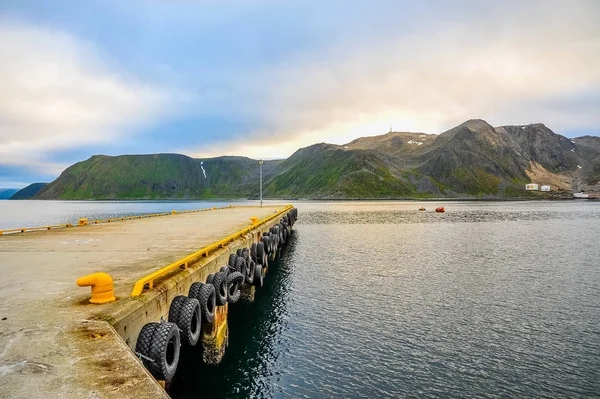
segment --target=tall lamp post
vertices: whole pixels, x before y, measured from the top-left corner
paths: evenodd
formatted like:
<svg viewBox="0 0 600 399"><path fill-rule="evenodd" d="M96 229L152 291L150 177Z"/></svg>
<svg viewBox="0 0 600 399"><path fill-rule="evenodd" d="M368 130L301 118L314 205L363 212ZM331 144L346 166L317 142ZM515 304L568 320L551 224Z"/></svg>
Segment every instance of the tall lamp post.
<svg viewBox="0 0 600 399"><path fill-rule="evenodd" d="M259 160L260 179L260 205L262 208L263 203L262 184L262 171L263 159Z"/></svg>

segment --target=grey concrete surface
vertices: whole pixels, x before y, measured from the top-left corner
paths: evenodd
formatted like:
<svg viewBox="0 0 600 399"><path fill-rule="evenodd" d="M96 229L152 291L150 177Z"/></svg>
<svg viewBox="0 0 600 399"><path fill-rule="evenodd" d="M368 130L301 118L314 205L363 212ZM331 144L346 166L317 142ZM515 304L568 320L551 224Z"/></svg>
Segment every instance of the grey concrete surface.
<svg viewBox="0 0 600 399"><path fill-rule="evenodd" d="M141 302L145 307L151 298L159 298L165 287L177 288L178 281L185 281L189 287L189 278L198 268L191 268L156 286L154 290L134 300L129 295L137 279L250 225L250 217L266 218L283 206L259 208L235 208L78 227L66 229L0 236L0 397L13 398L84 398L165 397L166 393L144 369L118 333L111 324L128 318L127 314ZM105 305L89 305L90 287L76 287L76 278L96 272L107 272L113 277L117 302ZM218 258L215 254L203 263Z"/></svg>

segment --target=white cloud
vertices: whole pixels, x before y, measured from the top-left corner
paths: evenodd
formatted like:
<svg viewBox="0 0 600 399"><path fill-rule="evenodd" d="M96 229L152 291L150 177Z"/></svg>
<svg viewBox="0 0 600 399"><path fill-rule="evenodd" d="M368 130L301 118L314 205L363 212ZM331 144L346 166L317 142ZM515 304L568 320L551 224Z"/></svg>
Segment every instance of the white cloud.
<svg viewBox="0 0 600 399"><path fill-rule="evenodd" d="M407 33L399 24L395 35L393 28L367 42L350 41L332 46L325 52L307 52L253 74L253 84L243 100L249 112L260 113L267 127L241 136L235 147L219 144L199 149L194 155L216 155L220 152L258 157L290 155L296 148L323 141L341 144L360 136L383 134L392 125L394 129L439 133L471 118L483 118L496 125L542 122L560 133L564 129L587 129L600 127L600 99L600 26L597 21L600 5L597 1L547 1L507 2L465 2L453 12L442 10L421 23L420 27ZM578 98L596 92L596 106L577 107ZM570 101L574 106L557 106Z"/></svg>
<svg viewBox="0 0 600 399"><path fill-rule="evenodd" d="M0 53L0 146L0 165L22 166L49 174L60 172L66 165L48 162L49 156L52 152L96 144L117 143L120 138L134 133L137 129L156 121L170 111L167 104L173 100L167 91L137 81L112 63L101 51L90 44L78 40L64 33L4 19L0 21L0 42L2 46Z"/></svg>

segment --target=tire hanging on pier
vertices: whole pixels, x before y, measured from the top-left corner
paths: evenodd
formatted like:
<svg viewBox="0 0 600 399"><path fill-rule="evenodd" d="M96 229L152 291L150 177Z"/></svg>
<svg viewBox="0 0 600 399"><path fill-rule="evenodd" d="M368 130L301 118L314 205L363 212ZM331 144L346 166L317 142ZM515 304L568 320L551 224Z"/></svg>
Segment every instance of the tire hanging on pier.
<svg viewBox="0 0 600 399"><path fill-rule="evenodd" d="M263 241L257 243L256 252L256 262L262 264L265 256L265 245Z"/></svg>
<svg viewBox="0 0 600 399"><path fill-rule="evenodd" d="M256 243L253 243L250 248L250 256L252 260L256 261Z"/></svg>
<svg viewBox="0 0 600 399"><path fill-rule="evenodd" d="M279 236L274 234L275 235L271 235L271 239L273 244L273 253L276 253L278 249L279 245Z"/></svg>
<svg viewBox="0 0 600 399"><path fill-rule="evenodd" d="M234 269L244 275L247 273L247 262L245 258L243 257L238 257L236 260Z"/></svg>
<svg viewBox="0 0 600 399"><path fill-rule="evenodd" d="M217 272L214 276L212 283L214 285L216 293L216 306L224 306L227 302L227 287L226 274L222 272Z"/></svg>
<svg viewBox="0 0 600 399"><path fill-rule="evenodd" d="M239 272L235 271L227 277L228 295L228 300L227 298L228 303L232 304L237 302L240 298L241 294L240 288L243 283L245 278L243 274Z"/></svg>
<svg viewBox="0 0 600 399"><path fill-rule="evenodd" d="M254 285L258 287L262 287L263 285L263 280L262 265L260 264L256 264L254 270L254 276L253 280Z"/></svg>
<svg viewBox="0 0 600 399"><path fill-rule="evenodd" d="M191 346L195 346L200 338L201 330L201 312L199 302L196 298L191 298L181 295L175 297L171 303L168 315L168 321L177 325L180 331L180 337L182 345Z"/></svg>
<svg viewBox="0 0 600 399"><path fill-rule="evenodd" d="M199 303L201 314L203 324L204 323L212 323L214 319L216 304L216 293L214 285L210 284L203 284L199 282L196 282L191 285L188 297L197 299Z"/></svg>
<svg viewBox="0 0 600 399"><path fill-rule="evenodd" d="M142 329L138 337L136 344L136 353L140 354L142 362L156 380L170 381L174 376L178 365L180 353L180 338L178 326L173 323L167 322L159 323L153 322L145 325Z"/></svg>
<svg viewBox="0 0 600 399"><path fill-rule="evenodd" d="M235 268L235 262L238 256L235 254L230 254L228 262L228 265L233 268L234 266Z"/></svg>
<svg viewBox="0 0 600 399"><path fill-rule="evenodd" d="M248 263L247 272L245 276L245 282L251 285L253 284L254 278L254 272L256 264L255 261L251 259Z"/></svg>
<svg viewBox="0 0 600 399"><path fill-rule="evenodd" d="M214 274L210 274L207 276L206 283L207 284L212 284L214 278Z"/></svg>
<svg viewBox="0 0 600 399"><path fill-rule="evenodd" d="M241 255L246 261L247 262L250 258L250 249L246 248L243 248L242 251L242 255Z"/></svg>
<svg viewBox="0 0 600 399"><path fill-rule="evenodd" d="M266 254L270 254L272 252L271 243L270 237L263 236L262 238L261 236L261 242L263 243L264 247L264 251Z"/></svg>
<svg viewBox="0 0 600 399"><path fill-rule="evenodd" d="M287 231L286 227L282 224L280 224L280 235L281 243L284 244L286 243L287 239Z"/></svg>

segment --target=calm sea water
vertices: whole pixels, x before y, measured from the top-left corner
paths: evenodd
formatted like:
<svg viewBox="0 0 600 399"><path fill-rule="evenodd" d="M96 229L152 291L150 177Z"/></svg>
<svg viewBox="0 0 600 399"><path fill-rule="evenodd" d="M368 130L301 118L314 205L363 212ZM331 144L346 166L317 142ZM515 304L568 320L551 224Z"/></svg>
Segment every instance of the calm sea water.
<svg viewBox="0 0 600 399"><path fill-rule="evenodd" d="M419 203L358 203L298 204L300 214L293 237L279 261L272 265L264 288L258 292L255 303L238 303L230 308L230 344L222 364L213 368L201 364L199 351L186 352L170 391L173 398L396 398L500 398L511 397L581 398L600 396L600 202L507 202L445 203L446 214L432 213L437 204L425 203L428 212L418 212Z"/></svg>
<svg viewBox="0 0 600 399"><path fill-rule="evenodd" d="M257 292L255 303L239 303L229 308L230 339L225 358L219 366L203 366L199 350L185 352L169 393L175 398L395 398L399 397L490 398L521 397L572 398L600 397L600 202L445 202L446 214L434 214L433 209L442 203L388 202L296 203L300 214L292 236L279 261L272 263L263 288ZM214 206L206 202L81 202L24 202L0 202L0 227L71 222L82 216L101 217ZM416 210L424 204L426 212Z"/></svg>

